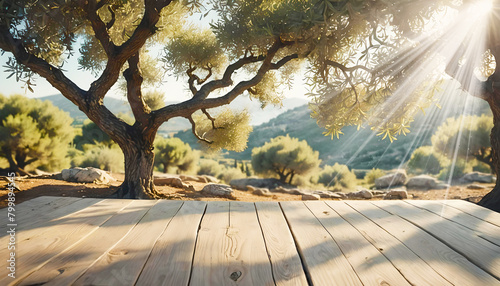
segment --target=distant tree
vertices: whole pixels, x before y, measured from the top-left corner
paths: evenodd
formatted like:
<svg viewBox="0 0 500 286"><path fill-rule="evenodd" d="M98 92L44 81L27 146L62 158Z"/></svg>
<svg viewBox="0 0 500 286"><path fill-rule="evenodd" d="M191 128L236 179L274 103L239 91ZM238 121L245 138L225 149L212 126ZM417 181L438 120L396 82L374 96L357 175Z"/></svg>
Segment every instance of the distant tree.
<svg viewBox="0 0 500 286"><path fill-rule="evenodd" d="M275 174L279 176L280 181L291 184L295 175L307 173L320 165L319 152L312 150L305 140L300 141L295 138L291 138L288 136L280 136L272 139L261 147L254 148L252 151L252 166L255 173L267 175L268 174Z"/></svg>
<svg viewBox="0 0 500 286"><path fill-rule="evenodd" d="M192 169L197 163L195 159L194 153L190 146L186 143L184 143L181 139L173 137L174 138L158 138L155 143L156 154L155 159L155 165L161 166L164 173L168 173L169 169L174 167L181 170L186 171Z"/></svg>
<svg viewBox="0 0 500 286"><path fill-rule="evenodd" d="M56 170L69 166L69 159L66 157L69 146L74 136L74 130L71 125L72 121L68 114L60 110L49 102L31 99L18 95L7 97L0 95L0 139L0 156L8 160L10 170L23 175L28 174L26 168L38 168L51 171Z"/></svg>
<svg viewBox="0 0 500 286"><path fill-rule="evenodd" d="M85 120L82 127L81 135L76 135L74 139L75 145L77 149L83 150L83 146L86 144L101 144L109 147L114 144L115 144L108 135L104 132L93 122L89 120Z"/></svg>
<svg viewBox="0 0 500 286"><path fill-rule="evenodd" d="M322 171L318 174L318 183L322 184L328 188L331 187L338 190L347 189L352 189L357 184L356 175L345 165L343 165L336 163L332 166L328 165L324 166Z"/></svg>
<svg viewBox="0 0 500 286"><path fill-rule="evenodd" d="M482 115L480 116L463 116L456 118L449 118L436 130L431 139L432 145L435 151L440 153L451 160L456 156L463 159L472 157L481 162L488 164L493 171L494 169L491 150L490 139L491 130L493 127L493 120L491 116Z"/></svg>
<svg viewBox="0 0 500 286"><path fill-rule="evenodd" d="M447 165L447 158L440 153L435 151L432 146L422 146L414 150L407 164L408 172L415 174L439 174L442 168Z"/></svg>

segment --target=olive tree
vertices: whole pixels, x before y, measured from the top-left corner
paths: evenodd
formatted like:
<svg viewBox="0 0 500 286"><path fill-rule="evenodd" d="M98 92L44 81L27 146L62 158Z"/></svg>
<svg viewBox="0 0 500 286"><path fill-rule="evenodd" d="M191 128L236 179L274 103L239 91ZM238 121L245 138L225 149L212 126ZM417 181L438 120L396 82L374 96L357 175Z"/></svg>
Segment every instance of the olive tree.
<svg viewBox="0 0 500 286"><path fill-rule="evenodd" d="M189 145L178 138L160 138L156 140L155 145L156 152L155 161L155 165L163 167L163 173L167 173L169 169L174 167L180 170L185 171L192 169L196 165L197 161L194 152Z"/></svg>
<svg viewBox="0 0 500 286"><path fill-rule="evenodd" d="M319 159L319 152L312 150L305 140L300 141L296 138L292 138L288 136L280 136L272 139L261 147L257 147L252 150L252 166L255 173L262 174L274 174L279 176L280 181L291 184L295 175L305 174L318 167L321 161Z"/></svg>
<svg viewBox="0 0 500 286"><path fill-rule="evenodd" d="M31 99L18 95L7 97L0 95L0 156L6 158L9 164L9 169L14 172L27 176L26 168L39 168L51 171L60 169L69 166L69 160L66 155L70 144L74 136L74 130L71 125L72 121L68 114L60 110L49 102L44 102L35 99Z"/></svg>

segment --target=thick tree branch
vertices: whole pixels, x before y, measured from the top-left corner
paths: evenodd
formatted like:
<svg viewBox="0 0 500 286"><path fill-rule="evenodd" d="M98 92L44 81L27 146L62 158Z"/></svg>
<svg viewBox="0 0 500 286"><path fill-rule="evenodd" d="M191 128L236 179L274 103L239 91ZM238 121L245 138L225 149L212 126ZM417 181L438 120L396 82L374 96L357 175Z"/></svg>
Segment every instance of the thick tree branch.
<svg viewBox="0 0 500 286"><path fill-rule="evenodd" d="M43 59L31 54L27 52L21 40L14 38L7 27L0 27L0 49L9 52L11 52L18 62L24 65L47 80L50 84L61 92L67 98L82 109L85 109L85 104L86 92L77 86L75 83L65 76L59 68L53 66Z"/></svg>
<svg viewBox="0 0 500 286"><path fill-rule="evenodd" d="M116 46L109 40L109 34L107 33L106 26L98 16L96 9L87 12L88 16L91 21L97 38L102 43L108 57L107 65L99 78L91 84L89 92L96 100L101 101L109 90L116 82L119 76L121 68L126 61L143 47L147 39L153 35L156 31L156 25L160 17L161 10L172 2L171 0L164 1L150 0L146 0L144 14L142 19L130 38L120 46ZM104 47L106 44L109 47ZM91 7L87 7L89 10Z"/></svg>
<svg viewBox="0 0 500 286"><path fill-rule="evenodd" d="M144 102L141 89L143 80L139 68L139 53L137 53L128 59L129 68L124 71L124 76L127 82L127 99L131 107L133 113L136 120L144 126L148 124L150 109Z"/></svg>
<svg viewBox="0 0 500 286"><path fill-rule="evenodd" d="M199 135L196 130L196 124L193 119L191 115L187 117L187 118L191 124L192 128L192 132L197 139L206 143L211 144L214 142L207 139L206 138Z"/></svg>
<svg viewBox="0 0 500 286"><path fill-rule="evenodd" d="M278 39L269 49L266 56L254 57L249 57L241 59L227 68L222 80L214 80L204 85L193 98L182 103L169 105L158 110L152 112L155 121L154 125L158 126L169 119L175 117L180 116L185 117L200 109L208 109L217 107L228 104L245 91L257 85L264 77L268 71L282 66L292 60L299 57L295 55L285 56L276 63L272 63L273 58L283 46ZM261 66L254 77L249 80L240 82L232 89L224 95L216 98L207 98L209 94L204 92L212 91L219 87L225 87L233 84L231 77L232 73L246 64L258 61L262 61Z"/></svg>
<svg viewBox="0 0 500 286"><path fill-rule="evenodd" d="M97 11L99 8L96 0L88 0L84 6L84 10L87 16L87 18L90 22L95 36L101 44L108 58L112 58L114 55L116 47L112 41L107 31L107 26L98 15ZM103 4L104 1L102 1L98 4Z"/></svg>

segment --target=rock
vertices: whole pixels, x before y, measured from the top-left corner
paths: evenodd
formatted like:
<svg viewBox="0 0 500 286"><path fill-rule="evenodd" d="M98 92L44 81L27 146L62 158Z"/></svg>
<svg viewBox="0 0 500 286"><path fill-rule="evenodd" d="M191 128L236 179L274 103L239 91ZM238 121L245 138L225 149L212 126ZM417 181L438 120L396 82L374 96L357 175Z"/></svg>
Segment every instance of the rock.
<svg viewBox="0 0 500 286"><path fill-rule="evenodd" d="M105 171L92 167L84 168L74 167L76 168L66 169L62 170L61 175L63 180L72 182L85 183L98 183L107 184L111 182L116 180Z"/></svg>
<svg viewBox="0 0 500 286"><path fill-rule="evenodd" d="M399 188L397 189L393 189L387 192L385 196L384 195L384 199L406 199L408 198L408 194L406 190L407 189Z"/></svg>
<svg viewBox="0 0 500 286"><path fill-rule="evenodd" d="M472 172L464 175L459 181L459 182L464 183L472 182L485 183L494 183L496 180L495 176L491 174L484 173L478 172Z"/></svg>
<svg viewBox="0 0 500 286"><path fill-rule="evenodd" d="M407 179L406 171L404 170L397 170L396 172L380 177L375 180L375 187L379 189L383 188L387 188L395 186L400 186L404 185Z"/></svg>
<svg viewBox="0 0 500 286"><path fill-rule="evenodd" d="M303 194L302 196L302 200L304 201L311 200L320 200L320 196L316 194Z"/></svg>
<svg viewBox="0 0 500 286"><path fill-rule="evenodd" d="M347 197L352 198L356 198L369 199L373 198L373 196L372 192L366 189L361 189L361 190L354 192L349 193L348 192Z"/></svg>
<svg viewBox="0 0 500 286"><path fill-rule="evenodd" d="M224 197L232 199L235 199L234 192L232 188L228 185L222 184L209 183L202 189L202 193L204 193L210 195Z"/></svg>
<svg viewBox="0 0 500 286"><path fill-rule="evenodd" d="M318 195L322 198L333 199L342 199L346 198L346 195L343 193L338 192L322 191L316 190L318 191L314 191L313 194Z"/></svg>
<svg viewBox="0 0 500 286"><path fill-rule="evenodd" d="M452 186L451 185L444 183L438 183L435 188L436 189L448 189Z"/></svg>
<svg viewBox="0 0 500 286"><path fill-rule="evenodd" d="M264 188L259 188L255 189L252 193L252 194L260 196L264 196L268 197L272 196L272 194L268 189Z"/></svg>
<svg viewBox="0 0 500 286"><path fill-rule="evenodd" d="M292 189L285 188L281 186L280 186L271 190L271 192L275 192L287 194L296 195L302 195L303 193L304 192L296 188L290 188Z"/></svg>
<svg viewBox="0 0 500 286"><path fill-rule="evenodd" d="M477 184L470 184L469 186L468 184L466 188L469 189L479 190L486 189L487 187Z"/></svg>
<svg viewBox="0 0 500 286"><path fill-rule="evenodd" d="M185 182L190 181L205 183L208 183L208 181L205 177L201 176L197 176L183 175L179 175L179 178L183 181Z"/></svg>
<svg viewBox="0 0 500 286"><path fill-rule="evenodd" d="M257 178L246 178L242 179L235 179L230 181L230 186L233 188L241 190L246 190L247 186L251 186L259 188L262 188L273 189L279 186L283 186L284 184L280 181L278 179L272 178L261 179Z"/></svg>
<svg viewBox="0 0 500 286"><path fill-rule="evenodd" d="M410 178L406 184L407 189L408 188L415 189L435 189L438 184L438 182L435 178L428 175L421 175Z"/></svg>
<svg viewBox="0 0 500 286"><path fill-rule="evenodd" d="M219 183L219 180L215 177L208 175L204 175L200 176L203 177L206 181L208 183Z"/></svg>
<svg viewBox="0 0 500 286"><path fill-rule="evenodd" d="M177 188L184 188L184 184L180 178L175 176L168 176L164 175L162 176L156 176L154 177L154 181L155 185L166 185L171 186Z"/></svg>

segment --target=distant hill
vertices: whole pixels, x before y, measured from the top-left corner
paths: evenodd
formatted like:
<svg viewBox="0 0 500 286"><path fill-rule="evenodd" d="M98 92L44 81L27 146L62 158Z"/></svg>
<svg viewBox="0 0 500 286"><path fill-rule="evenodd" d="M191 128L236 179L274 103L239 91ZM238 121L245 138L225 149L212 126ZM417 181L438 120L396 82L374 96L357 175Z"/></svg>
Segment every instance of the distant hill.
<svg viewBox="0 0 500 286"><path fill-rule="evenodd" d="M229 151L224 157L241 160L250 160L252 148L261 146L272 138L288 134L301 140L306 140L313 149L319 152L324 164L333 164L337 162L356 169L369 169L373 168L390 169L396 168L402 163L407 161L415 149L423 145L431 145L430 139L436 128L440 125L449 117L461 114L464 109L465 101L456 100L445 104L441 109L435 106L426 110L427 116L421 113L417 116L411 126L411 132L406 136L399 136L397 141L392 143L388 140L383 140L368 128L357 131L357 127L351 126L343 129L344 134L338 139L323 136L324 130L317 125L314 119L310 119L310 111L306 104L285 112L266 123L254 127L254 131L249 135L248 147L245 151L238 153ZM489 113L489 107L483 100L469 98L468 105L475 105L473 114ZM189 129L175 135L196 148L201 148Z"/></svg>

